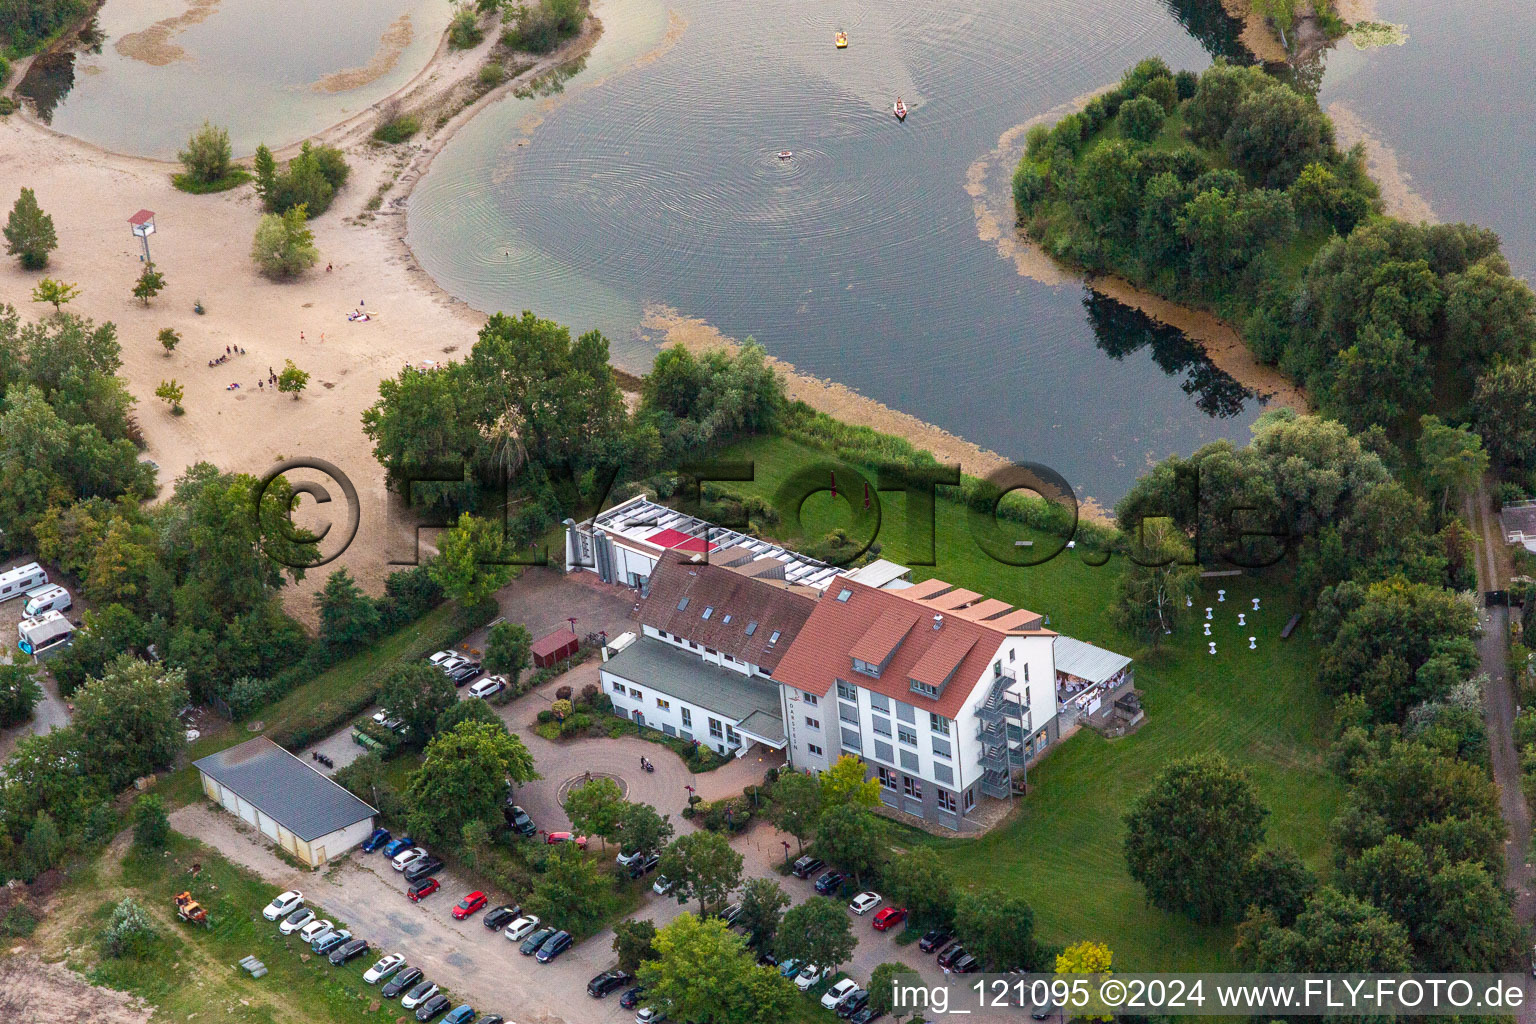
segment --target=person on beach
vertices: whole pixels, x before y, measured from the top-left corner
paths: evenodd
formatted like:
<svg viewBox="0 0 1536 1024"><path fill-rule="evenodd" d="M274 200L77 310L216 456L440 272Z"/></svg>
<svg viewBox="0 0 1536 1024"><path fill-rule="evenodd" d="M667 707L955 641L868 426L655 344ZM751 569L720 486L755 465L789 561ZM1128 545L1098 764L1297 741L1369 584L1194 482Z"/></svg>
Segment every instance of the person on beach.
<svg viewBox="0 0 1536 1024"><path fill-rule="evenodd" d="M328 263L326 269L326 273L332 272L333 267L331 263Z"/></svg>

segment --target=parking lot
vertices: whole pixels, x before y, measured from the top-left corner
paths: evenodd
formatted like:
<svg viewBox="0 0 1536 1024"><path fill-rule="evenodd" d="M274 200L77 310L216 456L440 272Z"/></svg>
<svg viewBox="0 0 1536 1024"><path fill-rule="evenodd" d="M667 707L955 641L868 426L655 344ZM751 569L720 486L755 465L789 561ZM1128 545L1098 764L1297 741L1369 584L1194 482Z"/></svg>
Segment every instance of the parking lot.
<svg viewBox="0 0 1536 1024"><path fill-rule="evenodd" d="M41 663L37 677L43 689L43 699L36 707L32 721L0 732L0 760L7 758L22 737L35 734L44 734L69 724L70 714L51 676L46 670L46 663ZM29 663L33 660L29 655L21 654L17 647L17 626L23 617L23 599L14 599L0 603L0 664L8 664L18 660ZM66 613L71 622L79 623L84 609L78 595L74 595L76 600L73 608ZM0 562L0 572L34 560L30 558L19 558Z"/></svg>

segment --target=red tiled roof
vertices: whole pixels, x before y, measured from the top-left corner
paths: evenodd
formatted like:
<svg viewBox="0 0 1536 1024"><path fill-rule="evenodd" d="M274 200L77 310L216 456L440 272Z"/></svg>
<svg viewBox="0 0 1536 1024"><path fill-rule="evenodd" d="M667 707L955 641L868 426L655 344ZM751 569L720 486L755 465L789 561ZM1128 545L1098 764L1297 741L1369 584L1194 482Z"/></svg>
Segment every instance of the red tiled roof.
<svg viewBox="0 0 1536 1024"><path fill-rule="evenodd" d="M569 645L577 643L578 639L575 633L569 628L564 628L552 632L535 640L530 647L534 656L547 657L563 650Z"/></svg>
<svg viewBox="0 0 1536 1024"><path fill-rule="evenodd" d="M659 558L648 581L648 593L637 612L641 624L680 636L773 672L816 605L814 589L753 575L713 562L698 562L671 554ZM705 608L713 608L709 619L702 618ZM685 609L676 607L686 599Z"/></svg>
<svg viewBox="0 0 1536 1024"><path fill-rule="evenodd" d="M154 216L153 212L146 209L141 209L129 219L129 223L134 226L140 226L153 218Z"/></svg>
<svg viewBox="0 0 1536 1024"><path fill-rule="evenodd" d="M895 606L884 609L875 621L857 640L849 650L849 656L875 666L882 665L917 623L920 614L914 609Z"/></svg>

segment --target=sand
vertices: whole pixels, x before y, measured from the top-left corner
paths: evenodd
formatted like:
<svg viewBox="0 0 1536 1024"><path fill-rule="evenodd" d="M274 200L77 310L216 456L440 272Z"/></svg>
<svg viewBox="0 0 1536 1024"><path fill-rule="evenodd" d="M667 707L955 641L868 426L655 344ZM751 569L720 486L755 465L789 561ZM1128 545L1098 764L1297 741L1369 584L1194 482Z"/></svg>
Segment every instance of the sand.
<svg viewBox="0 0 1536 1024"><path fill-rule="evenodd" d="M1288 60L1289 54L1263 16L1255 10L1250 0L1221 0L1222 6L1230 16L1243 22L1243 28L1240 34L1240 41L1260 60L1267 63L1280 63Z"/></svg>
<svg viewBox="0 0 1536 1024"><path fill-rule="evenodd" d="M1350 108L1341 102L1335 101L1329 105L1327 111L1335 126L1339 145L1345 149L1358 143L1363 146L1366 156L1368 173L1378 184L1386 213L1411 223L1438 223L1438 218L1428 200L1414 189L1411 176L1400 167L1394 150L1371 130L1371 126Z"/></svg>
<svg viewBox="0 0 1536 1024"><path fill-rule="evenodd" d="M116 42L114 47L121 55L155 66L163 66L188 58L185 50L173 42L174 37L187 28L203 21L213 14L221 0L190 0L187 9L182 14L159 21L143 30L122 36Z"/></svg>
<svg viewBox="0 0 1536 1024"><path fill-rule="evenodd" d="M413 39L413 33L410 15L406 12L393 21L381 36L379 48L365 66L347 69L324 76L311 87L314 91L333 93L351 90L370 83L393 70L403 52Z"/></svg>

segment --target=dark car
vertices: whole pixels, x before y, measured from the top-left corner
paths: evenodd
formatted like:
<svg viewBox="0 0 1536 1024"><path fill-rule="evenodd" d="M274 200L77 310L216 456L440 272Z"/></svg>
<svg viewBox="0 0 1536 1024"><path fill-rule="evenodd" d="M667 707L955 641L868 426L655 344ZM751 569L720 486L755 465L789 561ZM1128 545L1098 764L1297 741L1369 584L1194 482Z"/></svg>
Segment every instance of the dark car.
<svg viewBox="0 0 1536 1024"><path fill-rule="evenodd" d="M505 1024L505 1019L502 1015L496 1014L491 1014L479 1019L475 1024Z"/></svg>
<svg viewBox="0 0 1536 1024"><path fill-rule="evenodd" d="M955 961L966 954L963 945L957 941L942 949L938 955L937 961L940 967L951 967Z"/></svg>
<svg viewBox="0 0 1536 1024"><path fill-rule="evenodd" d="M451 1005L449 998L441 993L437 993L423 1002L415 1011L415 1019L419 1022L428 1022L446 1011Z"/></svg>
<svg viewBox="0 0 1536 1024"><path fill-rule="evenodd" d="M924 953L932 953L941 948L950 941L952 937L950 933L943 929L932 929L924 934L919 941L919 949Z"/></svg>
<svg viewBox="0 0 1536 1024"><path fill-rule="evenodd" d="M452 1011L444 1020L443 1024L474 1024L477 1015L469 1004L461 1004Z"/></svg>
<svg viewBox="0 0 1536 1024"><path fill-rule="evenodd" d="M814 887L819 894L830 895L838 891L846 880L846 876L835 870L824 873L816 881Z"/></svg>
<svg viewBox="0 0 1536 1024"><path fill-rule="evenodd" d="M653 853L638 858L631 862L628 868L628 876L633 879L638 879L657 868L660 859L659 854Z"/></svg>
<svg viewBox="0 0 1536 1024"><path fill-rule="evenodd" d="M792 868L792 874L801 879L807 879L813 874L825 866L824 861L818 858L809 855L805 855L796 860Z"/></svg>
<svg viewBox="0 0 1536 1024"><path fill-rule="evenodd" d="M867 1005L849 1017L850 1024L868 1024L884 1016L884 1012L871 1006Z"/></svg>
<svg viewBox="0 0 1536 1024"><path fill-rule="evenodd" d="M406 880L412 882L435 875L444 868L444 861L430 854L411 863L405 868L403 873Z"/></svg>
<svg viewBox="0 0 1536 1024"><path fill-rule="evenodd" d="M428 877L412 882L407 890L408 898L413 902L419 902L426 897L437 891L442 887L436 878Z"/></svg>
<svg viewBox="0 0 1536 1024"><path fill-rule="evenodd" d="M383 986L380 993L387 998L393 998L413 987L423 979L424 973L420 968L408 967L398 973Z"/></svg>
<svg viewBox="0 0 1536 1024"><path fill-rule="evenodd" d="M531 956L535 954L546 940L550 938L557 931L552 927L542 927L529 935L520 946L520 952L524 955Z"/></svg>
<svg viewBox="0 0 1536 1024"><path fill-rule="evenodd" d="M461 687L469 683L482 674L482 665L477 662L470 662L448 671L448 676L456 687Z"/></svg>
<svg viewBox="0 0 1536 1024"><path fill-rule="evenodd" d="M541 963L550 963L570 947L574 942L569 932L562 930L551 935L539 949L536 954L536 960Z"/></svg>
<svg viewBox="0 0 1536 1024"><path fill-rule="evenodd" d="M1033 1020L1040 1021L1048 1020L1053 1017L1059 1012L1059 1008L1051 1002L1047 1001L1042 1003L1035 1003L1030 1006L1030 1015Z"/></svg>
<svg viewBox="0 0 1536 1024"><path fill-rule="evenodd" d="M778 958L769 953L763 953L757 957L757 964L760 966L776 967L780 964Z"/></svg>
<svg viewBox="0 0 1536 1024"><path fill-rule="evenodd" d="M602 998L631 981L633 976L621 970L610 970L597 975L589 981L587 988L588 994L595 998Z"/></svg>
<svg viewBox="0 0 1536 1024"><path fill-rule="evenodd" d="M365 840L361 846L362 851L366 853L372 853L391 841L392 835L388 829L382 828L376 828L372 834Z"/></svg>
<svg viewBox="0 0 1536 1024"><path fill-rule="evenodd" d="M369 945L365 939L352 939L330 953L329 960L332 965L340 966L362 955L368 951Z"/></svg>
<svg viewBox="0 0 1536 1024"><path fill-rule="evenodd" d="M521 806L508 802L503 807L503 816L508 826L515 834L526 837L532 836L537 833L537 827L531 818Z"/></svg>
<svg viewBox="0 0 1536 1024"><path fill-rule="evenodd" d="M868 990L858 989L845 997L836 1007L836 1012L838 1016L845 1019L849 1018L867 1006L869 999Z"/></svg>
<svg viewBox="0 0 1536 1024"><path fill-rule="evenodd" d="M965 953L954 961L951 967L952 971L957 974L966 974L973 973L979 970L980 966L976 957L968 953Z"/></svg>
<svg viewBox="0 0 1536 1024"><path fill-rule="evenodd" d="M414 846L415 842L413 838L408 836L403 836L392 839L385 844L382 851L385 857L392 858L399 853Z"/></svg>
<svg viewBox="0 0 1536 1024"><path fill-rule="evenodd" d="M521 907L517 905L503 905L492 909L483 916L483 923L486 928L492 930L500 930L521 915Z"/></svg>
<svg viewBox="0 0 1536 1024"><path fill-rule="evenodd" d="M644 990L643 986L636 985L625 991L621 996L619 1002L622 1009L636 1009L644 995Z"/></svg>
<svg viewBox="0 0 1536 1024"><path fill-rule="evenodd" d="M325 955L352 939L350 931L344 929L339 931L333 931L324 935L312 945L312 951L319 955Z"/></svg>

